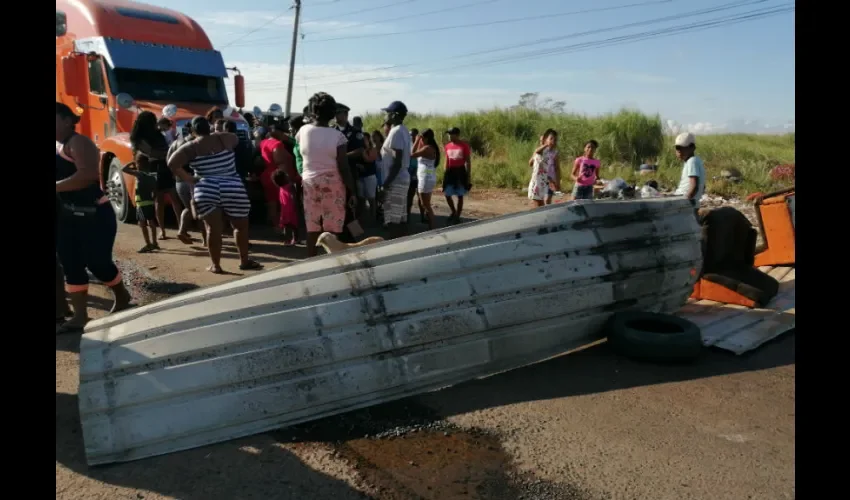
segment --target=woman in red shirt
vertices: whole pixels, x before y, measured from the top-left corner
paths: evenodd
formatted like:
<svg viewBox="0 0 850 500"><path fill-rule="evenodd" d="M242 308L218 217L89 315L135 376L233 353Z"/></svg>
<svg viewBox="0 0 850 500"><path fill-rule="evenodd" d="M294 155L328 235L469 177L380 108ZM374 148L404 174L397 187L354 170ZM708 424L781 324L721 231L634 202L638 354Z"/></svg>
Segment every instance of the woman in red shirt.
<svg viewBox="0 0 850 500"><path fill-rule="evenodd" d="M292 193L293 183L300 184L301 178L294 167L294 159L287 149L283 142L287 129L285 122L281 123L274 121L269 128L269 137L260 142L260 150L264 165L264 169L260 176L267 204L269 220L274 225L283 230L287 244L294 244L297 235L290 231L292 227L298 228L297 214ZM282 170L289 180L288 184L282 186L283 179L279 174L276 178L275 173L278 169Z"/></svg>

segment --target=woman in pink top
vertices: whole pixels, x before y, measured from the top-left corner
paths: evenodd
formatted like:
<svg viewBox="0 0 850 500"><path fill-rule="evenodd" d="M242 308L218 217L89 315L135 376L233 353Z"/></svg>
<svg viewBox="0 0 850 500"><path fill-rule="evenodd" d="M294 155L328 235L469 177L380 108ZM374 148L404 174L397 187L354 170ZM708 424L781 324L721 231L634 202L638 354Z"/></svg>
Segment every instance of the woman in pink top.
<svg viewBox="0 0 850 500"><path fill-rule="evenodd" d="M593 200L593 188L598 178L601 165L600 161L594 157L596 151L598 147L598 142L594 140L590 140L585 144L584 151L584 156L579 157L575 160L571 175L575 183L572 194L574 200L583 199Z"/></svg>
<svg viewBox="0 0 850 500"><path fill-rule="evenodd" d="M356 197L346 200L346 189L351 193L357 193L348 163L347 154L347 138L338 130L329 126L329 122L336 117L337 106L335 99L328 94L321 92L311 96L308 107L312 122L299 129L296 138L303 160L303 200L307 231L307 248L308 258L317 255L316 241L322 232L341 233L343 229L347 207L353 210L356 206Z"/></svg>

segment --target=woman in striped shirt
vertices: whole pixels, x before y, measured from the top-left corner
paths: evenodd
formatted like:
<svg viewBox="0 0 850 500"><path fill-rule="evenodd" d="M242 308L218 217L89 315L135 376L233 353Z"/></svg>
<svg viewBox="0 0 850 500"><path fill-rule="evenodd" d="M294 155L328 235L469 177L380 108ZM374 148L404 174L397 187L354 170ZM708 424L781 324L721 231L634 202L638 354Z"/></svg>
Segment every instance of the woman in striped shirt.
<svg viewBox="0 0 850 500"><path fill-rule="evenodd" d="M192 202L197 216L203 220L207 228L208 238L208 248L212 264L207 270L214 273L223 273L220 263L222 244L222 233L225 215L234 229L235 238L240 257L240 270L262 269L262 265L248 258L248 235L250 203L245 187L236 170L234 150L240 141L236 135L228 132L211 133L210 123L206 118L198 116L192 120L192 132L194 139L181 146L168 160L168 166L181 181L194 185ZM188 164L200 179L196 180L183 167Z"/></svg>

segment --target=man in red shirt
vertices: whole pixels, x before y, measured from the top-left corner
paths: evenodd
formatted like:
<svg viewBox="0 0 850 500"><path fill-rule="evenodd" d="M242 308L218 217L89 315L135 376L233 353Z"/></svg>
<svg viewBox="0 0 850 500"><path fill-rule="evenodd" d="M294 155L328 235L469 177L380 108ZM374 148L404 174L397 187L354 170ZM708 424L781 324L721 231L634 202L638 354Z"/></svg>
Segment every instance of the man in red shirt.
<svg viewBox="0 0 850 500"><path fill-rule="evenodd" d="M451 211L448 223L453 224L459 223L463 207L463 198L471 189L471 150L468 144L460 139L460 128L454 127L447 131L450 141L445 147L446 159L446 169L443 182L443 191L448 205ZM456 207L452 198L454 195L458 198Z"/></svg>

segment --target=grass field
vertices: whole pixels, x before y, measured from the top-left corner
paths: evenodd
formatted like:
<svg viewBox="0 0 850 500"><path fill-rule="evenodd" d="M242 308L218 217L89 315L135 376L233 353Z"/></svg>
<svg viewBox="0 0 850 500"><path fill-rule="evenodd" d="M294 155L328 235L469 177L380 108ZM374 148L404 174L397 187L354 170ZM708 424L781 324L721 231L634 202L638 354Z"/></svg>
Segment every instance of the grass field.
<svg viewBox="0 0 850 500"><path fill-rule="evenodd" d="M603 163L602 177L606 179L620 177L631 183L655 178L663 189L676 188L681 170L681 163L676 159L671 137L666 135L660 117L629 110L600 116L586 116L564 113L552 113L519 108L461 113L454 115L410 115L405 122L408 128L433 129L442 143L448 139L442 133L453 125L461 128L463 139L469 142L474 152L473 165L473 184L478 187L503 188L522 190L528 185L530 173L527 161L544 129L553 128L559 132L559 141L564 191L570 189L568 171L574 158L580 155L587 140L595 139L601 144L597 155ZM775 165L795 163L795 138L793 133L785 135L730 134L697 136L697 154L704 160L707 171L707 192L726 197L742 197L756 191L766 192L787 187L788 182L775 182L770 179L769 172ZM742 174L744 181L736 185L718 179L722 169L737 168ZM641 163L656 160L659 170L654 176L639 179L636 170ZM370 131L380 128L382 117L377 115L364 116L364 129Z"/></svg>

